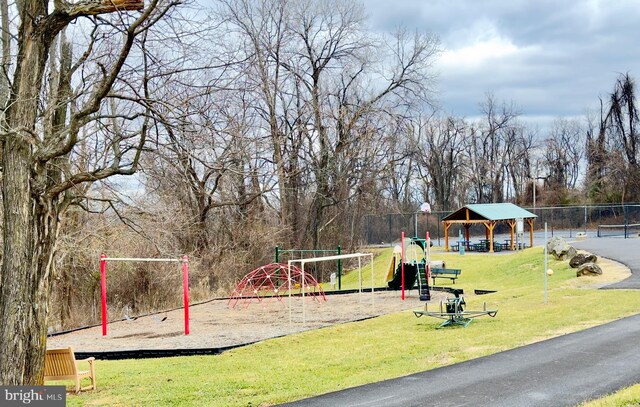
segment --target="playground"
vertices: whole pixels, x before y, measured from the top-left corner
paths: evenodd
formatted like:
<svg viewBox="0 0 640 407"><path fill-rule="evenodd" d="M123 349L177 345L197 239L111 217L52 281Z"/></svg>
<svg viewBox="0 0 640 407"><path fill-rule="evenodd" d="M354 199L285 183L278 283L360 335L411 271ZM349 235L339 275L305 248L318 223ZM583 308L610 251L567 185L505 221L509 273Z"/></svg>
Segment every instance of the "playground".
<svg viewBox="0 0 640 407"><path fill-rule="evenodd" d="M376 284L374 253L341 253L340 246L335 250L286 250L275 247L275 263L264 265L248 273L238 283L229 298L212 300L197 304L188 305L188 260L185 255L181 262L185 307L145 316L127 316L118 321L107 317L107 264L117 262L174 262L170 259L150 259L108 258L105 254L100 257L101 285L102 325L55 335L48 339L48 348L72 346L76 353L106 358L142 357L141 351L173 351L185 354L215 354L223 350L304 331L371 318L418 307L427 299L442 301L446 299L445 292L434 292L433 299L428 288L426 260L431 252L424 248L428 239L406 238L406 245L394 248L386 270L377 272L396 290L373 292ZM340 288L343 277L343 261L351 261L358 265L345 280L345 285L357 289L346 292L333 292L327 297L314 275L322 274L317 266L329 266L328 270L336 270L331 278ZM319 280L327 283L327 274ZM411 253L405 256L405 248ZM405 242L404 233L400 241Z"/></svg>
<svg viewBox="0 0 640 407"><path fill-rule="evenodd" d="M227 298L190 306L190 335L183 335L183 310L179 309L164 313L108 323L109 331L107 336L101 336L101 327L97 326L51 337L47 340L50 348L72 346L76 352L94 354L98 352L112 352L143 349L205 349L233 347L290 334L373 317L414 308L422 306L417 298L417 290L412 290L405 301L401 301L399 292L376 292L374 306L371 305L371 294L366 292L328 296L328 301L320 303L308 297L305 299L306 313L306 321L303 325L300 320L301 306L301 298L292 299L294 321L290 324L287 300L267 299L259 303L255 302L245 307L229 308ZM444 298L446 293L437 293L435 298Z"/></svg>
<svg viewBox="0 0 640 407"><path fill-rule="evenodd" d="M107 315L107 264L127 262L179 262L183 281L183 288L188 286L188 260L186 256L180 261L165 259L108 258L105 254L100 257L102 322L101 326L89 327L51 336L48 340L48 348L72 346L77 354L94 356L100 359L115 359L133 357L145 357L150 351L155 356L168 356L176 354L216 354L228 349L299 332L355 321L364 320L386 314L407 310L421 306L419 299L424 300L424 288L420 285L413 289L415 274L405 290L375 292L374 257L372 253L340 254L340 249L315 251L285 250L276 247L276 260L289 262L264 265L248 273L238 283L229 298L215 299L164 312L140 316L124 315L121 320ZM333 292L327 296L313 274L319 275L317 267L305 273L305 266L333 266L339 276L338 284L342 283L342 262L350 260L358 265L345 278L345 285L353 289L346 292ZM412 249L413 263L422 260L422 273L424 281L424 239L419 254L413 241L406 242ZM386 274L386 279L390 280L400 255L394 251ZM443 300L446 293L438 292L432 298ZM188 291L184 288L184 304L189 304ZM402 269L398 267L395 274L398 279ZM329 274L325 273L321 281L326 281ZM299 257L305 251L307 257ZM298 256L284 257L293 254Z"/></svg>
<svg viewBox="0 0 640 407"><path fill-rule="evenodd" d="M538 247L511 254L455 253L435 252L433 257L462 272L456 282L443 281L438 285L463 289L466 302L470 309L480 309L484 301L501 311L495 318L482 318L464 328L460 326L437 329L441 321L434 318L417 318L410 312L424 307L417 289L407 290L405 301L400 300L400 291L376 292L373 308L370 292L326 296L326 303L306 297L307 321L300 324L301 298L292 297L294 321L290 323L287 299L266 298L243 307L229 308L226 299L191 306L191 334L183 335L182 310L111 323L107 337L101 337L99 327L50 338L49 343L70 344L80 352L80 342L99 352L99 342L121 349L146 348L157 346L174 348L221 347L260 341L254 344L227 351L219 355L121 361L98 361L98 390L70 398L70 405L132 404L165 405L200 405L204 396L208 405L270 405L449 365L580 330L633 314L640 306L640 301L634 291L597 289L630 276L628 268L605 259L598 260L605 273L598 277L577 278L566 262L551 260L549 265L555 272L549 280L548 304L543 303L542 250ZM376 287L384 282L393 248L387 248L376 257ZM430 303L435 304L452 295L432 289ZM485 295L474 295L475 288L495 291ZM344 284L352 287L352 273L344 276Z"/></svg>

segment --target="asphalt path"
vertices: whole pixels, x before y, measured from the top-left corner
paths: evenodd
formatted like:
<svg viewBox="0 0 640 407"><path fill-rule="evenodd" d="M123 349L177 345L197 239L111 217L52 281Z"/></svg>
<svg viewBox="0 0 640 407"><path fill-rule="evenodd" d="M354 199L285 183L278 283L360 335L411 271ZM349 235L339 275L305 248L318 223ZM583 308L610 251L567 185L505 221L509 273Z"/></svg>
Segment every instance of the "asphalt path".
<svg viewBox="0 0 640 407"><path fill-rule="evenodd" d="M614 322L480 358L399 378L352 388L286 404L288 406L538 406L574 406L586 400L597 398L625 387L640 382L640 313ZM623 282L615 284L609 288L640 288L640 239L592 239L571 243L576 247L623 263L632 269L632 276ZM627 286L614 287L625 282Z"/></svg>
<svg viewBox="0 0 640 407"><path fill-rule="evenodd" d="M603 288L610 289L640 289L640 239L636 238L622 239L624 238L590 238L583 241L577 241L569 243L576 248L584 250L594 254L620 262L630 268L632 275L628 278L622 281L609 285Z"/></svg>

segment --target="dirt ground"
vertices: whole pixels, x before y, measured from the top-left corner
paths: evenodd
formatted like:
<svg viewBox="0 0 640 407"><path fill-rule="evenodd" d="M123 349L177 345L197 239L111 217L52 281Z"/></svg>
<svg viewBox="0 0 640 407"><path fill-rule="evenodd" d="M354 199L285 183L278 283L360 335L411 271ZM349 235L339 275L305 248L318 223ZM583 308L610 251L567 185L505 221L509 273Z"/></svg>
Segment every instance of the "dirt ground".
<svg viewBox="0 0 640 407"><path fill-rule="evenodd" d="M175 349L216 348L244 344L298 332L405 310L423 308L424 302L419 301L417 291L406 291L406 300L402 301L399 292L377 292L372 296L371 292L351 294L329 295L326 302L319 302L309 297L304 300L305 322L302 322L303 301L299 298L292 298L290 314L288 298L264 300L260 303L254 301L247 305L238 303L234 309L227 306L227 300L215 300L190 307L190 335L184 336L184 309L108 324L108 335L103 337L101 327L94 327L48 338L47 347L52 348L72 346L74 351L82 353L147 349ZM447 296L444 292L431 291L431 302L438 302Z"/></svg>

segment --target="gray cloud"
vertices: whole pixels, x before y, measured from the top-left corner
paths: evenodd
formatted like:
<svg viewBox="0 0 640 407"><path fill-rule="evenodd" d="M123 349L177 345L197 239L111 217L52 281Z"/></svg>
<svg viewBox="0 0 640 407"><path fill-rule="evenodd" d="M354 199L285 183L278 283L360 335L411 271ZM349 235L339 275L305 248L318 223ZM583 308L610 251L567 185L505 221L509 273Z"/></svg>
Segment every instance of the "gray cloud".
<svg viewBox="0 0 640 407"><path fill-rule="evenodd" d="M374 28L383 31L391 30L399 25L432 32L438 35L446 51L438 64L440 75L439 91L443 108L448 112L465 116L478 115L478 105L484 98L486 91L492 91L498 98L516 103L525 115L530 117L579 116L587 109L597 106L599 96L604 96L611 90L618 73L628 72L640 81L640 60L636 43L640 35L640 4L636 1L521 1L497 0L487 1L399 0L393 3L381 0L369 0L364 3Z"/></svg>

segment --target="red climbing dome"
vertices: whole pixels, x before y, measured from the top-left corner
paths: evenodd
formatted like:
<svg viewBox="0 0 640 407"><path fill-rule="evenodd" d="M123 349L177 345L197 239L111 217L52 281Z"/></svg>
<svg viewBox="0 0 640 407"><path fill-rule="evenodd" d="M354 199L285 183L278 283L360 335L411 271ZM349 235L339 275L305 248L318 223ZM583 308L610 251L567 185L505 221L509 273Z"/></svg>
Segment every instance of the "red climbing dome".
<svg viewBox="0 0 640 407"><path fill-rule="evenodd" d="M302 281L302 270L298 267L281 263L273 263L262 266L248 273L237 285L230 297L228 305L233 308L240 302L247 307L254 300L260 302L267 298L277 298L280 302L283 297L289 295L288 288L289 290L288 276L291 275L291 295L301 295L304 287L304 295L309 296L318 302L326 301L326 297L321 287L311 273L304 272L304 286Z"/></svg>

